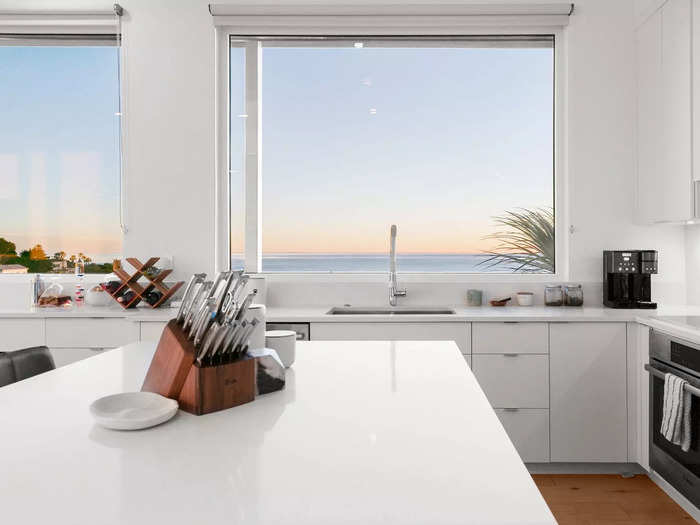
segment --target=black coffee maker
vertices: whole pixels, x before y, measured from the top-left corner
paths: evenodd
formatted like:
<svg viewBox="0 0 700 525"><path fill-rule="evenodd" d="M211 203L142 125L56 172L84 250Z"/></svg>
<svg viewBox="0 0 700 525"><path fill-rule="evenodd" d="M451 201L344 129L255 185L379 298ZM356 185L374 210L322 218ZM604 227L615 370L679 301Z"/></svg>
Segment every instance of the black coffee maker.
<svg viewBox="0 0 700 525"><path fill-rule="evenodd" d="M651 301L651 274L656 274L658 270L658 253L654 250L625 250L623 251L604 251L604 263L603 302L605 306L613 308L636 309L655 309L658 305Z"/></svg>

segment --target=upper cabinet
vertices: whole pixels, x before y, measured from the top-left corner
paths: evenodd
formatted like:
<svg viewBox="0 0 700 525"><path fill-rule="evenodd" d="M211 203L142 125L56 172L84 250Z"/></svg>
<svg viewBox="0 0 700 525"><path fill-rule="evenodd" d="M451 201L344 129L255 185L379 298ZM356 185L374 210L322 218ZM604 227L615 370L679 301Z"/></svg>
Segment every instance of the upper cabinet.
<svg viewBox="0 0 700 525"><path fill-rule="evenodd" d="M696 151L700 153L700 140L694 132L694 126L700 133L700 113L693 115L694 107L700 103L700 89L692 78L700 73L700 58L692 53L693 45L697 47L700 34L696 11L691 0L667 0L663 5L646 18L636 31L637 63L637 152L638 208L640 218L646 222L686 221L697 218L694 180L700 179L700 170L694 168L693 159Z"/></svg>

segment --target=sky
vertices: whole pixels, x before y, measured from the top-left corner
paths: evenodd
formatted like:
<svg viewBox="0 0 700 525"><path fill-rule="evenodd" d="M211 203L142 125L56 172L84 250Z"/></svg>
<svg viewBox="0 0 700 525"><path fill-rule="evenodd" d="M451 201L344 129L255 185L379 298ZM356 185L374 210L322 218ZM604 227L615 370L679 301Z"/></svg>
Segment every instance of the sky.
<svg viewBox="0 0 700 525"><path fill-rule="evenodd" d="M16 243L18 251L40 243L49 255L61 250L73 255L81 252L107 260L121 251L121 234L119 226L118 121L117 47L92 47L0 46L0 187L0 236Z"/></svg>
<svg viewBox="0 0 700 525"><path fill-rule="evenodd" d="M303 48L263 47L262 102L263 253L386 253L390 224L398 224L400 252L407 253L481 253L494 245L482 238L495 231L492 217L514 208L553 206L553 50L549 48ZM231 48L232 121L232 251L242 248L241 198L243 187L240 173L243 130L242 49Z"/></svg>
<svg viewBox="0 0 700 525"><path fill-rule="evenodd" d="M310 48L268 47L263 49L263 253L385 253L390 224L398 224L401 253L481 253L492 245L482 238L495 230L492 217L517 207L552 206L552 150L553 50L545 48ZM117 48L113 47L0 47L0 236L16 243L19 250L41 243L49 255L60 249L69 253L118 254L122 248L119 220ZM231 84L232 252L242 252L243 182L243 51L231 48Z"/></svg>

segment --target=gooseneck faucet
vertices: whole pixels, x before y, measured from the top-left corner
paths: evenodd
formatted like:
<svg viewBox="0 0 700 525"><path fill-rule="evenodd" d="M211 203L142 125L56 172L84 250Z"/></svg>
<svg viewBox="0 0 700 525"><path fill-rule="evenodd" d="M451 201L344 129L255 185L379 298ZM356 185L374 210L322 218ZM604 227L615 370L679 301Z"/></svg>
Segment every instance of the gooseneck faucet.
<svg viewBox="0 0 700 525"><path fill-rule="evenodd" d="M397 305L397 297L404 297L407 293L405 289L403 291L398 289L396 273L396 247L397 225L391 225L390 232L390 262L389 285L389 303L392 307Z"/></svg>

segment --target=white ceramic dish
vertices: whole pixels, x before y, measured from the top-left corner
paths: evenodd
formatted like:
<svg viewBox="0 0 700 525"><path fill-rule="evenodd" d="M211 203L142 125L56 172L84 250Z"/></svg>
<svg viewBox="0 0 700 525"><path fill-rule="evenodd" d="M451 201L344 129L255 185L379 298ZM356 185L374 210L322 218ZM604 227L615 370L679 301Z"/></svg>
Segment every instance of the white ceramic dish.
<svg viewBox="0 0 700 525"><path fill-rule="evenodd" d="M178 409L178 402L155 393L147 392L128 392L103 397L93 402L90 406L90 411L98 424L111 429L124 430L137 430L152 427L167 421L175 415Z"/></svg>
<svg viewBox="0 0 700 525"><path fill-rule="evenodd" d="M520 306L532 306L534 302L534 294L529 292L520 292L516 294L517 301Z"/></svg>

